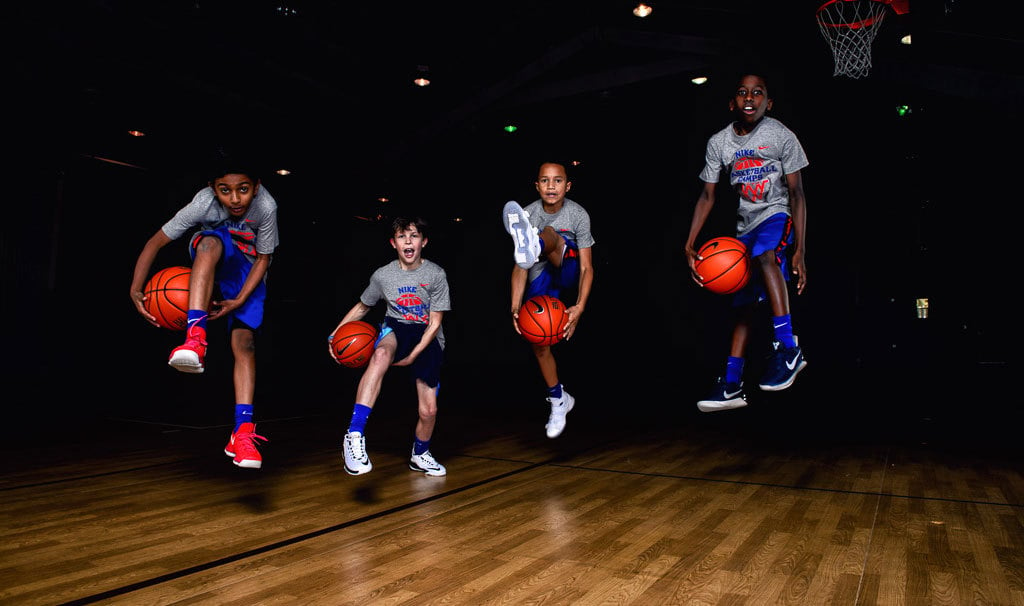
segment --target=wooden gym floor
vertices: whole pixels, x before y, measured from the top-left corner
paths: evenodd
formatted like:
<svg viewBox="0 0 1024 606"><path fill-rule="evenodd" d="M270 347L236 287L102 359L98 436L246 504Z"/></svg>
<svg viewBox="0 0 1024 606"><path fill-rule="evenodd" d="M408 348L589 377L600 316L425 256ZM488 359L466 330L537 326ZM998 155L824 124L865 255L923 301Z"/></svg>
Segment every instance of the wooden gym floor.
<svg viewBox="0 0 1024 606"><path fill-rule="evenodd" d="M269 403L288 399L282 392L258 410L258 431L266 437L263 470L239 470L222 452L229 427L203 420L224 418L223 398L210 410L130 405L96 414L9 426L0 457L0 603L20 606L62 604L473 604L800 604L809 605L1024 604L1024 481L1015 419L992 414L1001 392L980 376L965 399L931 416L876 377L831 376L810 366L792 389L771 395L752 391L748 408L702 415L693 406L697 389L629 396L576 380L577 404L564 435L554 441L544 437L545 403L535 392L468 384L444 393L433 451L450 472L446 478L427 478L405 467L415 414L409 386L387 387L366 431L374 470L358 478L344 474L340 443L351 408L349 384L324 397L325 387L296 388L289 407Z"/></svg>

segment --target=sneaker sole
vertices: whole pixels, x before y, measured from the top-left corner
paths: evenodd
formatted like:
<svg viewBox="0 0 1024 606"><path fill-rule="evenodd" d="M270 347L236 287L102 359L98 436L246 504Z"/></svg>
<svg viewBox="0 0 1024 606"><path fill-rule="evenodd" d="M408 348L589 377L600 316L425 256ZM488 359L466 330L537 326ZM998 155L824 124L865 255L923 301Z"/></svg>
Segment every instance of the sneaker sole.
<svg viewBox="0 0 1024 606"><path fill-rule="evenodd" d="M759 388L764 391L781 391L791 386L794 382L798 374L807 366L807 362L803 359L797 368L786 382L776 385L759 385Z"/></svg>
<svg viewBox="0 0 1024 606"><path fill-rule="evenodd" d="M429 469L425 469L410 463L409 468L414 471L420 472L428 476L435 477L441 477L446 475L446 470Z"/></svg>
<svg viewBox="0 0 1024 606"><path fill-rule="evenodd" d="M186 356L182 356L175 354L169 359L168 364L177 370L187 373L199 374L204 372L204 366L198 362L198 359Z"/></svg>
<svg viewBox="0 0 1024 606"><path fill-rule="evenodd" d="M745 400L741 399L734 399L736 400L718 401L701 401L697 403L697 408L702 412L713 412L734 409L744 407L749 403Z"/></svg>
<svg viewBox="0 0 1024 606"><path fill-rule="evenodd" d="M360 471L352 470L346 464L343 469L350 475L361 475L370 472L372 469L372 465L364 470Z"/></svg>
<svg viewBox="0 0 1024 606"><path fill-rule="evenodd" d="M243 460L241 461L233 461L235 465L242 468L253 469L261 469L262 461L252 460Z"/></svg>
<svg viewBox="0 0 1024 606"><path fill-rule="evenodd" d="M514 257L518 266L524 269L530 269L539 259L539 253L531 250L534 246L531 238L535 237L534 230L525 211L516 202L507 202L502 212L506 218L504 228L514 239ZM513 226L512 219L517 218L516 224L523 227ZM526 242L521 247L520 240Z"/></svg>

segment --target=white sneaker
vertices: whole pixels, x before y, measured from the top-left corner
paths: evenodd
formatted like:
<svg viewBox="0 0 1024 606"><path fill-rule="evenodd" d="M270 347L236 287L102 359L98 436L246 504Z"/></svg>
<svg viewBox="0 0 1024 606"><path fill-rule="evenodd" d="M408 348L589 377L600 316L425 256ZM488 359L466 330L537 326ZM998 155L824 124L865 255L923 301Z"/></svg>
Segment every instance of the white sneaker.
<svg viewBox="0 0 1024 606"><path fill-rule="evenodd" d="M372 466L367 453L365 443L365 437L359 432L349 432L345 434L343 450L344 450L345 471L351 475L360 475L368 472L372 470Z"/></svg>
<svg viewBox="0 0 1024 606"><path fill-rule="evenodd" d="M550 398L546 398L551 404L551 411L548 422L546 425L546 433L549 438L557 438L563 431L566 424L566 415L573 409L575 398L563 389L562 397L558 399Z"/></svg>
<svg viewBox="0 0 1024 606"><path fill-rule="evenodd" d="M423 472L427 476L446 476L446 468L435 460L429 450L419 455L413 453L410 459L409 466L411 470Z"/></svg>
<svg viewBox="0 0 1024 606"><path fill-rule="evenodd" d="M542 251L540 242L538 229L529 223L529 214L516 201L508 201L503 209L504 227L514 240L514 255L517 265L525 270L536 264Z"/></svg>

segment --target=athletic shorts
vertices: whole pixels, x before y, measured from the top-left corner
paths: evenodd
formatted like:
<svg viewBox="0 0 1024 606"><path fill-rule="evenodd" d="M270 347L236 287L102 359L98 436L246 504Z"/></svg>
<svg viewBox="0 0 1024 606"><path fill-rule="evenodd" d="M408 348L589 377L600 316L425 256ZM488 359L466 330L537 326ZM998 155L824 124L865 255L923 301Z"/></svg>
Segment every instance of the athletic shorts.
<svg viewBox="0 0 1024 606"><path fill-rule="evenodd" d="M738 306L767 300L767 291L762 273L757 266L755 259L766 251L773 250L784 279L788 282L790 273L789 269L788 252L794 241L792 218L784 213L777 213L761 223L748 233L736 237L747 246L753 266L748 284L734 295L733 305Z"/></svg>
<svg viewBox="0 0 1024 606"><path fill-rule="evenodd" d="M252 267L253 263L235 244L227 227L223 226L217 229L201 231L192 236L189 247L190 255L194 262L198 242L204 236L210 235L220 237L223 247L223 255L217 266L215 277L221 296L225 299L233 299L240 293ZM254 330L262 326L267 289L265 281L261 282L241 306L229 314L228 320L229 328L237 321Z"/></svg>
<svg viewBox="0 0 1024 606"><path fill-rule="evenodd" d="M407 357L420 341L428 326L428 324L403 322L395 318L385 317L379 331L379 336L375 347L388 332L393 332L397 340L397 346L394 361L398 361ZM440 372L443 359L443 349L436 337L431 342L417 357L410 366L413 378L422 380L425 384L432 388L438 387L440 379Z"/></svg>
<svg viewBox="0 0 1024 606"><path fill-rule="evenodd" d="M537 295L548 295L559 299L562 290L577 286L579 279L579 250L576 242L562 236L566 246L564 252L561 266L557 267L548 262L541 272L528 286L524 298L527 299Z"/></svg>

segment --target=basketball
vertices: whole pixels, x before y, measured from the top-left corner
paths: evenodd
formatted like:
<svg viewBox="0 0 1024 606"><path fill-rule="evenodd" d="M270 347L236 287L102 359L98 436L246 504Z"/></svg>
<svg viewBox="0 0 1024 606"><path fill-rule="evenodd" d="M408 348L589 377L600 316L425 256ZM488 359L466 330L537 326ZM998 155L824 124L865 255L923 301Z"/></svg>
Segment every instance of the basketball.
<svg viewBox="0 0 1024 606"><path fill-rule="evenodd" d="M537 295L524 302L519 311L517 322L523 337L530 343L550 346L562 340L568 316L565 306L559 299L546 295Z"/></svg>
<svg viewBox="0 0 1024 606"><path fill-rule="evenodd" d="M144 287L143 293L146 297L144 304L146 311L155 317L158 324L163 327L172 330L185 330L187 323L187 316L189 300L189 283L191 271L190 267L176 266L163 269L155 273L149 280Z"/></svg>
<svg viewBox="0 0 1024 606"><path fill-rule="evenodd" d="M737 292L747 284L750 274L750 262L745 245L740 240L730 237L718 237L708 240L698 251L698 255L703 259L697 261L695 266L697 272L703 279L703 283L705 288L717 294L729 294Z"/></svg>
<svg viewBox="0 0 1024 606"><path fill-rule="evenodd" d="M334 334L331 345L335 359L344 366L351 368L359 368L367 364L374 349L374 345L377 337L377 331L374 326L364 321L351 321L340 326Z"/></svg>

